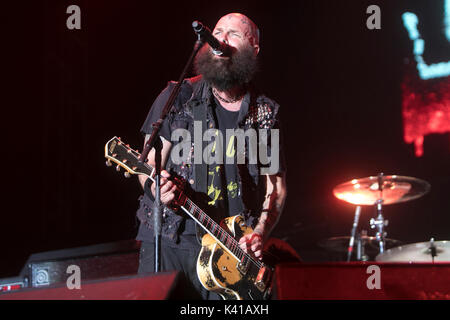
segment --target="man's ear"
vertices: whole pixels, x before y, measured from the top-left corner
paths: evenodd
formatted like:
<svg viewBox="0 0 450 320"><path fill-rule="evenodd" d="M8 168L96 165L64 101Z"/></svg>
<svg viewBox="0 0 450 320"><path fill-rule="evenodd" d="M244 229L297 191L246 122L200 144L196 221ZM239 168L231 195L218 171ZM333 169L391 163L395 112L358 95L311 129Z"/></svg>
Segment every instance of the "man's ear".
<svg viewBox="0 0 450 320"><path fill-rule="evenodd" d="M259 55L258 54L260 50L260 49L259 45L255 44L254 46L253 44L255 55Z"/></svg>

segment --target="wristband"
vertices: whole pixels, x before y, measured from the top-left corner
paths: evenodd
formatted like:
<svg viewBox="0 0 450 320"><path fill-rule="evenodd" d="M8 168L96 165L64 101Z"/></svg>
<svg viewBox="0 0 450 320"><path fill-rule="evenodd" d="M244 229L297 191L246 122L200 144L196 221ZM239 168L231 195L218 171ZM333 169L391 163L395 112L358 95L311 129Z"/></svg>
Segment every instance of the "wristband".
<svg viewBox="0 0 450 320"><path fill-rule="evenodd" d="M151 191L151 186L153 182L149 177L144 184L144 192L154 203L155 199Z"/></svg>

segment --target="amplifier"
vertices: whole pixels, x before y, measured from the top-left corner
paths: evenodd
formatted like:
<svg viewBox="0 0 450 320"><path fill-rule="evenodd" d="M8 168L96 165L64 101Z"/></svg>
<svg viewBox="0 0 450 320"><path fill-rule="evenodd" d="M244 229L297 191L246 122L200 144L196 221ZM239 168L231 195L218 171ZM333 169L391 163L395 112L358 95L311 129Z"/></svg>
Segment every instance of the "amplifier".
<svg viewBox="0 0 450 320"><path fill-rule="evenodd" d="M10 278L6 278L0 279L0 293L10 292L13 291L28 287L28 278L26 277L12 277Z"/></svg>
<svg viewBox="0 0 450 320"><path fill-rule="evenodd" d="M151 273L140 275L118 277L103 279L83 281L79 289L70 289L64 284L51 285L47 287L33 288L28 288L3 294L0 294L0 301L5 300L178 300L193 299L185 294L185 286L183 281L186 281L182 274L174 271L174 272Z"/></svg>
<svg viewBox="0 0 450 320"><path fill-rule="evenodd" d="M24 287L44 287L55 284L65 283L71 274L70 266L76 265L80 271L81 280L90 280L129 275L133 275L137 273L139 260L139 253L140 243L134 240L126 240L117 242L100 244L82 247L44 252L31 255L20 273L20 278L29 279L28 283L24 283Z"/></svg>

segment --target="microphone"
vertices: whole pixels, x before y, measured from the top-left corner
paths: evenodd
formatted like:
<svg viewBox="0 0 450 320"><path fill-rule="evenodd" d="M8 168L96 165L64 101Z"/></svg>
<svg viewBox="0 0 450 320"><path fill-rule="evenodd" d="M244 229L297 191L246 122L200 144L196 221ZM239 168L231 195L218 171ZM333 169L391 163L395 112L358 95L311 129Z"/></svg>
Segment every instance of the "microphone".
<svg viewBox="0 0 450 320"><path fill-rule="evenodd" d="M195 20L192 24L192 26L196 34L198 35L209 44L212 49L213 49L213 53L216 55L223 56L231 56L231 51L232 53L231 47L225 43L220 41L212 35L212 34L209 28L205 26L200 22Z"/></svg>

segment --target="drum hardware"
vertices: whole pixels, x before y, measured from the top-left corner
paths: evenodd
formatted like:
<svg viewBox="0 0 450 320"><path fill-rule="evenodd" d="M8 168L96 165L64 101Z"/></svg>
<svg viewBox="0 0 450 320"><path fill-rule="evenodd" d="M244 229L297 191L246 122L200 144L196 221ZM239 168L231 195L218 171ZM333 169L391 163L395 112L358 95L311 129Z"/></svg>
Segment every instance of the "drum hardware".
<svg viewBox="0 0 450 320"><path fill-rule="evenodd" d="M430 252L432 259L432 263L434 263L434 260L437 255L437 250L434 244L434 238L431 238L430 241Z"/></svg>
<svg viewBox="0 0 450 320"><path fill-rule="evenodd" d="M379 253L379 243L376 237L366 235L368 234L367 230L362 230L356 233L354 245L355 245L354 251L354 255L352 255L352 260L359 261L367 261L374 260ZM335 237L324 239L318 242L318 246L330 252L345 254L348 258L348 251L350 236L338 236L340 237ZM401 241L389 238L385 238L385 247L389 249L402 245ZM343 258L344 262L345 260L344 256Z"/></svg>
<svg viewBox="0 0 450 320"><path fill-rule="evenodd" d="M417 262L421 263L422 262L450 262L450 241L436 241L433 237L427 242L415 243L397 247L387 250L383 253L376 256L375 260L381 262L406 262L410 263Z"/></svg>
<svg viewBox="0 0 450 320"><path fill-rule="evenodd" d="M361 206L357 206L355 212L354 222L352 227L348 250L347 253L347 261L348 263L351 259L352 253L353 253L354 243L355 236L359 220L359 218L361 210ZM360 250L361 246L361 238L358 234L357 240L358 244L358 250Z"/></svg>
<svg viewBox="0 0 450 320"><path fill-rule="evenodd" d="M367 232L366 230L362 230L360 234L358 234L357 243L356 260L359 261L367 261L369 260L369 256L366 253L365 246L366 246Z"/></svg>
<svg viewBox="0 0 450 320"><path fill-rule="evenodd" d="M376 204L378 215L376 219L372 218L370 220L370 225L372 229L377 229L376 236L376 238L379 242L380 253L384 252L385 248L385 242L384 240L388 233L384 231L384 226L385 228L388 224L388 220L385 220L382 214L382 199L378 200Z"/></svg>
<svg viewBox="0 0 450 320"><path fill-rule="evenodd" d="M430 186L428 182L412 177L392 175L386 176L382 173L376 176L372 176L364 178L356 179L340 184L333 189L333 193L335 197L346 202L359 206L375 206L376 212L376 218L370 218L370 224L371 228L376 230L376 239L378 243L378 248L379 254L383 254L387 248L386 244L386 240L387 233L384 228L388 226L388 222L383 215L383 206L386 205L408 201L419 198L425 194L430 190ZM353 243L356 231L355 232L356 213L353 227L348 249L347 261L350 261ZM364 255L357 255L357 259L363 259ZM359 244L360 248L364 248L364 244Z"/></svg>

